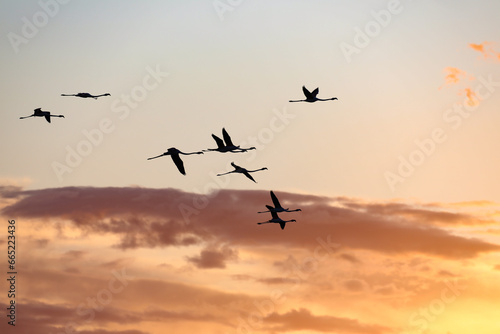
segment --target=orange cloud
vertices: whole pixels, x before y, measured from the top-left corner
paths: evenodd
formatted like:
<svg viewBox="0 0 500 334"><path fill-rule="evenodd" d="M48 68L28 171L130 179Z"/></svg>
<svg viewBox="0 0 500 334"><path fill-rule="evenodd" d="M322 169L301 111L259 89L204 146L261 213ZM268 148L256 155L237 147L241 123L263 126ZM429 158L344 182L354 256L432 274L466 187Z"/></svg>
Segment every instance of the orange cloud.
<svg viewBox="0 0 500 334"><path fill-rule="evenodd" d="M467 77L467 73L464 71L457 68L452 67L448 67L444 69L445 74L446 72L445 79L445 83L443 86L449 85L451 84L455 84L459 82L463 79Z"/></svg>
<svg viewBox="0 0 500 334"><path fill-rule="evenodd" d="M465 95L466 97L466 103L470 106L475 106L479 105L480 101L475 92L469 87L468 87L463 90L463 91L458 94L461 95Z"/></svg>
<svg viewBox="0 0 500 334"><path fill-rule="evenodd" d="M483 55L485 59L495 59L500 60L500 53L495 51L491 46L492 42L486 42L486 41L480 44L472 44L474 43L469 44L469 48L470 47L474 50L479 52Z"/></svg>
<svg viewBox="0 0 500 334"><path fill-rule="evenodd" d="M480 44L474 44L472 43L468 45L471 47L471 48L484 54L485 52L485 47L488 43L489 42L484 42Z"/></svg>
<svg viewBox="0 0 500 334"><path fill-rule="evenodd" d="M312 314L309 310L302 308L297 310L293 309L291 311L282 314L274 313L270 315L265 319L274 325L270 328L274 331L281 332L308 330L321 332L350 333L375 334L390 333L393 331L388 328L383 326L363 324L354 319L331 316L317 316Z"/></svg>

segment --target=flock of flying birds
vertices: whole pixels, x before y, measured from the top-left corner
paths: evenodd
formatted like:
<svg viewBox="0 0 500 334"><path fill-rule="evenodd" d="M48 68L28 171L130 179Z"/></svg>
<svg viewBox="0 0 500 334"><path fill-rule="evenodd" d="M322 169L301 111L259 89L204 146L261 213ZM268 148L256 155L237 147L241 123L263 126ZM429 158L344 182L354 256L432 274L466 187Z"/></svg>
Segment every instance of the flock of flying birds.
<svg viewBox="0 0 500 334"><path fill-rule="evenodd" d="M180 155L185 155L202 154L205 152L214 151L222 153L230 152L233 153L242 153L256 149L255 147L241 148L240 145L234 145L231 138L224 127L222 130L223 139L213 134L211 134L217 145L217 148L203 150L198 152L185 153L174 147L169 148L167 151L157 156L146 159L150 160L169 155L181 174L186 175L185 167ZM301 209L290 210L289 208L283 208L273 191L270 191L271 198L274 206L266 205L267 211L257 212L260 213L271 213L272 218L264 222L260 222L256 224L260 224L276 223L280 225L281 229L284 229L287 222L296 222L296 219L284 220L278 217L278 212L290 212L301 211ZM337 100L336 97L325 99L318 98L319 88L314 89L311 93L304 85L302 89L305 96L304 100L289 100L289 102L309 102ZM249 170L237 165L231 161L234 170L222 173L216 175L220 176L232 173L239 173L245 175L247 178L256 183L255 179L249 174L258 171L267 170L266 167L254 170ZM51 117L55 117L64 118L64 115L54 115L49 111L42 111L41 108L37 108L32 115L19 118L22 119L33 117L44 117L47 122L51 123ZM61 96L71 96L83 98L91 98L98 99L99 97L110 96L109 93L94 95L87 93L79 93L75 94L61 94Z"/></svg>

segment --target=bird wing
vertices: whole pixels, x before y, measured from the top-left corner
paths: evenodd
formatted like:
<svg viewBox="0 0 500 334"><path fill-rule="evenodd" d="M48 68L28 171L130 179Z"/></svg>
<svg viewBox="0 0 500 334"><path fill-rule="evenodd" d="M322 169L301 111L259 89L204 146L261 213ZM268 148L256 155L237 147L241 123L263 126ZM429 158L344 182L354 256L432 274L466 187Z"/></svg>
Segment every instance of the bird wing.
<svg viewBox="0 0 500 334"><path fill-rule="evenodd" d="M172 154L171 157L173 161L177 167L180 173L184 175L186 175L184 166L183 162L178 154Z"/></svg>
<svg viewBox="0 0 500 334"><path fill-rule="evenodd" d="M212 138L216 141L218 148L224 148L225 146L223 140L213 134L212 133Z"/></svg>
<svg viewBox="0 0 500 334"><path fill-rule="evenodd" d="M278 199L277 198L273 191L270 191L271 196L273 203L275 207L276 208L282 207L281 206Z"/></svg>
<svg viewBox="0 0 500 334"><path fill-rule="evenodd" d="M248 178L254 182L256 183L256 182L253 178L248 171L244 170L242 173Z"/></svg>
<svg viewBox="0 0 500 334"><path fill-rule="evenodd" d="M51 123L50 114L45 114L44 116L46 120L50 123Z"/></svg>
<svg viewBox="0 0 500 334"><path fill-rule="evenodd" d="M231 138L225 129L224 127L222 130L224 140L227 146L234 146L234 144L232 142Z"/></svg>
<svg viewBox="0 0 500 334"><path fill-rule="evenodd" d="M318 94L319 92L319 88L316 88L311 94L314 99Z"/></svg>
<svg viewBox="0 0 500 334"><path fill-rule="evenodd" d="M282 230L285 228L286 224L285 222L280 222L279 224Z"/></svg>
<svg viewBox="0 0 500 334"><path fill-rule="evenodd" d="M243 169L243 168L237 165L233 162L231 162L231 165L236 169Z"/></svg>

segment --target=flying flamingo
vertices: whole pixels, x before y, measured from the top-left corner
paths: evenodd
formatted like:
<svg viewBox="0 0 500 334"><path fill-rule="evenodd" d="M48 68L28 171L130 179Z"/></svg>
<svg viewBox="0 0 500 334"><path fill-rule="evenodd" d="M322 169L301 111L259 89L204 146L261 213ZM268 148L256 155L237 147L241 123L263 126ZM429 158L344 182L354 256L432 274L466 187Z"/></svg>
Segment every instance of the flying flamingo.
<svg viewBox="0 0 500 334"><path fill-rule="evenodd" d="M221 139L213 134L212 135L213 138L216 142L218 147L215 149L211 149L203 150L207 152L210 151L217 151L222 153L229 152L238 153L256 149L255 147L245 148L247 149L240 148L240 146L237 146L233 144L231 138L225 129L223 127L222 132L224 140Z"/></svg>
<svg viewBox="0 0 500 334"><path fill-rule="evenodd" d="M250 174L251 172L255 172L263 170L267 170L267 168L265 167L255 170L248 170L237 165L233 162L231 162L231 165L235 168L233 169L235 170L220 174L217 174L217 176L220 176L232 173L241 173L251 180L256 183L256 182Z"/></svg>
<svg viewBox="0 0 500 334"><path fill-rule="evenodd" d="M199 152L185 153L173 147L167 150L167 152L157 156L146 159L149 160L157 158L164 156L169 155L170 155L173 161L181 174L186 175L186 174L183 162L180 157L180 154L186 155L199 154L203 154L203 152Z"/></svg>
<svg viewBox="0 0 500 334"><path fill-rule="evenodd" d="M97 95L92 95L88 93L80 93L76 94L61 94L61 96L73 96L83 98L92 98L96 99L103 96L110 96L110 94L108 93Z"/></svg>
<svg viewBox="0 0 500 334"><path fill-rule="evenodd" d="M64 118L64 115L51 115L49 111L42 111L41 108L38 108L34 110L34 114L24 117L20 117L20 119L23 119L31 117L46 117L44 118L48 121L47 122L51 123L51 117L60 117Z"/></svg>
<svg viewBox="0 0 500 334"><path fill-rule="evenodd" d="M278 223L283 231L287 222L296 222L296 220L294 219L285 221L278 217L278 216L277 212L272 211L273 207L268 205L266 205L266 206L271 213L272 217L273 218L265 222L258 222L257 224L261 225L262 224L274 223Z"/></svg>
<svg viewBox="0 0 500 334"><path fill-rule="evenodd" d="M320 101L339 100L335 97L334 97L327 99L321 99L317 98L317 94L319 93L319 88L317 88L311 92L304 86L301 87L306 98L307 99L301 100L289 100L289 102L307 102L311 103L313 102Z"/></svg>
<svg viewBox="0 0 500 334"><path fill-rule="evenodd" d="M283 208L279 202L279 201L273 191L270 191L271 196L274 206L274 208L270 206L266 206L270 211L265 211L259 212L257 213L274 212L289 212L302 211L301 209L297 209L291 210L288 208Z"/></svg>

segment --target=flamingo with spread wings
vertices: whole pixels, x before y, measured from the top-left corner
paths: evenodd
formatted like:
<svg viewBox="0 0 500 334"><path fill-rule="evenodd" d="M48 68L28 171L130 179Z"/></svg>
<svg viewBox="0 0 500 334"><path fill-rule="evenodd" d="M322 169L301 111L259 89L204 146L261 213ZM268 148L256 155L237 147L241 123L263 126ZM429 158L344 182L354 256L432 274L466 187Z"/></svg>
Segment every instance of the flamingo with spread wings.
<svg viewBox="0 0 500 334"><path fill-rule="evenodd" d="M203 152L199 152L185 153L173 147L172 147L162 154L154 157L149 158L146 160L150 160L158 158L164 156L170 155L174 163L181 174L186 175L186 174L183 162L181 158L180 159L180 154L185 155L199 154L203 154Z"/></svg>
<svg viewBox="0 0 500 334"><path fill-rule="evenodd" d="M239 146L234 145L231 139L231 138L225 129L224 127L222 130L223 138L223 140L217 136L213 134L212 133L212 137L215 141L217 145L217 148L213 149L209 149L203 150L207 152L210 151L215 151L223 153L229 152L236 153L245 152L249 150L253 150L257 148L253 147L247 148L242 148Z"/></svg>
<svg viewBox="0 0 500 334"><path fill-rule="evenodd" d="M42 111L41 108L36 108L38 109L34 109L34 113L32 115L23 117L20 117L20 119L23 119L33 117L44 117L47 121L47 122L51 123L51 117L57 117L64 118L64 115L50 115L52 114L48 111Z"/></svg>
<svg viewBox="0 0 500 334"><path fill-rule="evenodd" d="M302 86L302 89L306 99L302 100L289 100L289 102L307 102L312 103L318 101L322 101L339 100L335 97L330 98L326 99L323 99L317 98L317 96L319 92L319 88L314 89L311 93L305 86Z"/></svg>

